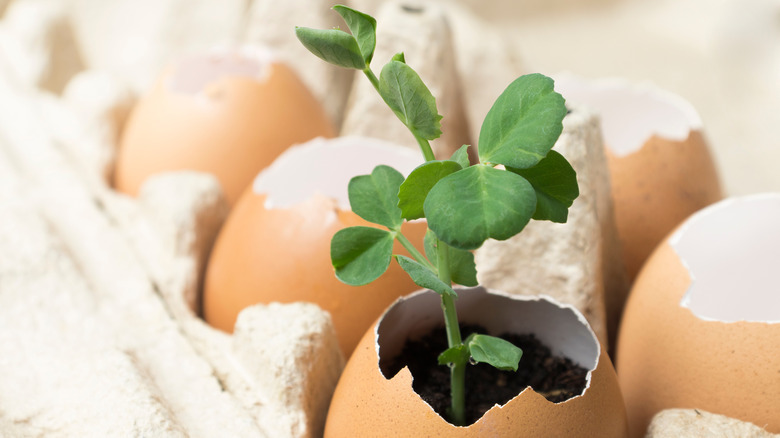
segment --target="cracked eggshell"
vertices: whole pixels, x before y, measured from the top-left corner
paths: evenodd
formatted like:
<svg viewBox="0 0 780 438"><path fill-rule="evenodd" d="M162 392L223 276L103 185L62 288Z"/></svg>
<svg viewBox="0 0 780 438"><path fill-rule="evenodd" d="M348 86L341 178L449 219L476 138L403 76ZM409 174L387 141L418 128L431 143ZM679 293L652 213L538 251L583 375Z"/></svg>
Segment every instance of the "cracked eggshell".
<svg viewBox="0 0 780 438"><path fill-rule="evenodd" d="M638 84L617 78L589 81L564 73L556 78L556 89L571 102L576 102L592 108L599 114L609 167L617 230L621 242L623 257L628 275L633 280L644 262L653 250L672 229L694 212L721 199L722 195L718 174L703 134L701 119L691 104L678 96L649 84Z"/></svg>
<svg viewBox="0 0 780 438"><path fill-rule="evenodd" d="M460 322L484 325L489 334L497 335L503 332L533 333L555 353L563 355L590 370L587 387L582 394L560 403L552 403L529 387L503 406L494 406L474 424L464 427L454 426L438 415L412 388L412 376L407 366L393 376L386 376L380 364L398 355L407 339L422 335L443 323L440 296L430 291L422 291L400 299L366 332L349 361L339 381L331 403L326 424L325 437L420 437L424 436L457 437L625 437L627 433L625 408L615 373L610 360L583 316L573 307L561 304L548 297L509 295L480 288L459 288L457 304Z"/></svg>
<svg viewBox="0 0 780 438"><path fill-rule="evenodd" d="M181 59L164 72L148 94L142 98L132 112L123 133L117 163L115 185L118 190L136 196L145 178L152 174L165 171L192 170L213 173L220 181L230 206L234 204L256 175L290 145L303 142L319 136L332 137L334 131L322 107L300 80L292 69L278 60L268 50L222 50Z"/></svg>
<svg viewBox="0 0 780 438"><path fill-rule="evenodd" d="M653 415L665 409L676 408L700 409L753 423L775 433L780 432L780 285L776 272L780 264L780 194L764 194L724 200L697 213L687 220L657 248L640 273L632 290L624 315L617 346L617 370L626 401L632 437L642 437Z"/></svg>
<svg viewBox="0 0 780 438"><path fill-rule="evenodd" d="M341 137L328 140L319 138L289 149L270 166L258 175L253 186L244 193L229 216L217 239L207 270L204 297L204 316L207 322L224 331L232 332L238 313L245 307L258 303L307 301L315 303L331 314L342 350L347 358L364 332L395 299L416 289L415 285L396 263L392 261L387 272L375 282L359 287L346 285L336 278L330 260L330 240L337 230L350 226L373 226L350 211L346 187L353 176L370 173L378 164L390 165L405 175L424 161L420 154L389 142L360 137ZM426 226L424 222L416 221L403 225L404 234L420 249ZM407 254L397 241L393 253Z"/></svg>

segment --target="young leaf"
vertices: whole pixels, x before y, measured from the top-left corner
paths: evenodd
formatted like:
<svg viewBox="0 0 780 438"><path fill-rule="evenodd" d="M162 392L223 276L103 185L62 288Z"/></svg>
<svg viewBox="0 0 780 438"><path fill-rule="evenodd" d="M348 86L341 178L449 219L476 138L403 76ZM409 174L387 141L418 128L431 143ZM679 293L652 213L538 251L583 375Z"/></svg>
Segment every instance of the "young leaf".
<svg viewBox="0 0 780 438"><path fill-rule="evenodd" d="M511 83L496 101L488 113L481 127L478 146L478 154L481 162L498 164L523 169L532 167L545 157L562 132L562 121L567 112L563 97L554 90L553 80L541 74L531 74L522 76Z"/></svg>
<svg viewBox="0 0 780 438"><path fill-rule="evenodd" d="M449 247L449 263L451 278L454 283L469 287L478 285L476 267L473 253L465 250ZM437 260L437 249L436 236L431 230L427 230L424 239L424 246L426 257L430 260Z"/></svg>
<svg viewBox="0 0 780 438"><path fill-rule="evenodd" d="M447 294L453 296L457 296L451 286L441 281L433 271L416 261L408 257L399 255L394 256L399 264L407 273L411 278L415 284L423 288L430 289L442 295Z"/></svg>
<svg viewBox="0 0 780 438"><path fill-rule="evenodd" d="M403 175L391 167L384 165L376 166L371 174L353 177L348 184L348 195L352 211L365 220L385 226L392 229L400 227L403 221L401 211L398 207L398 198L399 188L404 180Z"/></svg>
<svg viewBox="0 0 780 438"><path fill-rule="evenodd" d="M518 365L522 355L522 350L506 340L496 337L486 335L472 334L466 340L472 359L478 363L487 363L498 369L508 371L517 371Z"/></svg>
<svg viewBox="0 0 780 438"><path fill-rule="evenodd" d="M460 165L453 161L429 161L415 168L401 185L398 194L398 206L401 210L403 218L410 220L421 218L425 215L423 205L426 197L431 188L441 179L461 169Z"/></svg>
<svg viewBox="0 0 780 438"><path fill-rule="evenodd" d="M386 271L391 261L394 236L391 232L377 228L357 226L342 229L335 233L331 241L331 259L338 279L347 284L355 286L367 284L375 280Z"/></svg>
<svg viewBox="0 0 780 438"><path fill-rule="evenodd" d="M303 27L295 27L296 35L303 45L313 54L329 63L342 67L363 70L366 66L365 61L357 42L353 36L343 31L336 29L315 29Z"/></svg>
<svg viewBox="0 0 780 438"><path fill-rule="evenodd" d="M372 59L376 43L376 21L373 17L343 5L337 5L332 8L340 14L345 21L353 36L357 42L361 53L366 65L370 63Z"/></svg>
<svg viewBox="0 0 780 438"><path fill-rule="evenodd" d="M488 238L503 240L510 238L521 231L529 221L536 208L536 196L532 185L517 174L483 165L474 165L446 177L438 182L429 193L424 203L424 209L429 227L438 237L452 247L463 249L476 249Z"/></svg>
<svg viewBox="0 0 780 438"><path fill-rule="evenodd" d="M439 365L458 364L465 364L468 360L470 356L468 346L465 344L461 344L447 349L438 356L438 361Z"/></svg>
<svg viewBox="0 0 780 438"><path fill-rule="evenodd" d="M406 63L405 58L404 52L399 52L394 55L391 60L393 61L397 61L402 63Z"/></svg>
<svg viewBox="0 0 780 438"><path fill-rule="evenodd" d="M527 169L506 168L523 177L531 183L537 195L537 205L532 219L541 220L549 220L553 222L563 223L567 222L568 209L579 195L579 191L575 171L567 160L556 151L551 150L546 157L535 166Z"/></svg>
<svg viewBox="0 0 780 438"><path fill-rule="evenodd" d="M441 136L440 121L441 117L438 113L434 97L414 70L406 64L397 60L393 60L386 64L381 71L379 81L379 93L388 105L402 122L416 135L428 140L432 140Z"/></svg>
<svg viewBox="0 0 780 438"><path fill-rule="evenodd" d="M468 155L468 151L469 145L462 145L449 159L449 161L454 161L461 165L462 169L470 166L470 163Z"/></svg>

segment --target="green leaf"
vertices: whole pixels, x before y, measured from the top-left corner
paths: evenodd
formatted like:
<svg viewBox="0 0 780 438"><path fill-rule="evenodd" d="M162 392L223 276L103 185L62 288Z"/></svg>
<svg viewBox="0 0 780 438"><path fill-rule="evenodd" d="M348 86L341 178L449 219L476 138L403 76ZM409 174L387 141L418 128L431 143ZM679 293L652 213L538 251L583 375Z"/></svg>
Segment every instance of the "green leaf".
<svg viewBox="0 0 780 438"><path fill-rule="evenodd" d="M470 163L468 155L468 151L469 145L462 145L449 159L449 161L454 161L461 165L462 169L470 166Z"/></svg>
<svg viewBox="0 0 780 438"><path fill-rule="evenodd" d="M432 270L411 258L400 255L395 255L396 260L412 279L414 283L423 288L430 289L442 295L447 294L453 296L457 296L451 286L441 281Z"/></svg>
<svg viewBox="0 0 780 438"><path fill-rule="evenodd" d="M303 45L313 54L329 63L342 67L363 70L366 66L365 61L357 42L353 36L343 31L336 29L315 29L303 27L295 27L296 35Z"/></svg>
<svg viewBox="0 0 780 438"><path fill-rule="evenodd" d="M511 83L496 101L488 113L481 127L478 146L478 152L481 162L498 164L523 169L532 167L545 157L562 132L562 121L567 112L563 97L554 90L553 80L541 74L524 75Z"/></svg>
<svg viewBox="0 0 780 438"><path fill-rule="evenodd" d="M450 247L448 251L451 278L454 283L469 287L478 285L477 277L477 273L474 256L472 252L456 248ZM424 239L424 246L426 257L430 260L437 260L438 256L437 252L437 237L431 230L427 230ZM441 244L447 245L442 242Z"/></svg>
<svg viewBox="0 0 780 438"><path fill-rule="evenodd" d="M335 233L331 241L331 260L338 279L347 284L355 286L367 284L375 280L386 271L391 261L394 236L391 232L377 228L357 226L342 229Z"/></svg>
<svg viewBox="0 0 780 438"><path fill-rule="evenodd" d="M392 229L397 229L402 223L401 211L398 206L399 200L399 189L404 179L403 175L391 167L384 165L376 166L371 174L353 177L348 184L348 195L352 211L359 216L367 221L385 226Z"/></svg>
<svg viewBox="0 0 780 438"><path fill-rule="evenodd" d="M423 205L429 228L442 240L452 247L463 249L477 249L488 237L500 240L508 239L521 231L529 221L536 208L536 197L533 187L522 177L514 173L482 165L474 165L446 177L438 182L429 193Z"/></svg>
<svg viewBox="0 0 780 438"><path fill-rule="evenodd" d="M447 349L438 356L438 361L439 365L460 364L465 364L468 360L470 356L469 350L467 345L462 344Z"/></svg>
<svg viewBox="0 0 780 438"><path fill-rule="evenodd" d="M517 371L518 365L522 355L522 350L506 340L488 335L472 334L466 341L473 361L480 363L487 363L498 369L508 371Z"/></svg>
<svg viewBox="0 0 780 438"><path fill-rule="evenodd" d="M386 64L381 71L379 81L379 93L388 105L402 122L417 136L428 140L432 140L441 136L440 122L441 118L436 107L435 99L416 72L406 64L397 60L393 60Z"/></svg>
<svg viewBox="0 0 780 438"><path fill-rule="evenodd" d="M337 5L332 8L340 14L345 21L353 36L357 42L361 53L366 65L370 63L373 56L376 43L376 21L373 17L343 5Z"/></svg>
<svg viewBox="0 0 780 438"><path fill-rule="evenodd" d="M567 222L568 209L579 195L578 185L575 171L567 160L556 151L551 150L546 157L535 166L527 169L506 168L523 177L530 182L536 192L537 203L533 218L537 220L549 220L553 222L563 223Z"/></svg>
<svg viewBox="0 0 780 438"><path fill-rule="evenodd" d="M402 63L406 63L405 58L404 52L399 52L394 55L391 60L393 61L397 61Z"/></svg>
<svg viewBox="0 0 780 438"><path fill-rule="evenodd" d="M451 161L428 161L413 170L401 185L398 194L398 206L401 210L402 217L409 220L425 217L423 206L426 197L433 186L441 179L455 172L459 171L461 167L457 162Z"/></svg>

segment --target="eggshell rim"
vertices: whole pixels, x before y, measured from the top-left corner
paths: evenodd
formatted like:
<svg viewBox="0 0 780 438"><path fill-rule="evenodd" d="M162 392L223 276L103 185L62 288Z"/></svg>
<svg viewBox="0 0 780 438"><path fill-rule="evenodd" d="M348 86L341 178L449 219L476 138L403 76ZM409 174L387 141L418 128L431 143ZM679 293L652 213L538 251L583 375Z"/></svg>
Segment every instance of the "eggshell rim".
<svg viewBox="0 0 780 438"><path fill-rule="evenodd" d="M195 51L181 56L170 64L166 70L162 82L162 90L167 93L186 96L202 96L208 85L238 78L245 78L262 83L270 76L270 65L283 62L276 52L268 46L256 45L242 45L238 46L224 45L218 45L202 51ZM228 74L202 83L196 92L179 89L172 84L182 63L197 59L206 60L217 57L223 57L232 55L256 62L258 66L258 75L234 74Z"/></svg>
<svg viewBox="0 0 780 438"><path fill-rule="evenodd" d="M606 145L612 154L619 158L631 155L639 151L653 137L674 141L684 141L689 137L691 132L702 130L702 120L698 112L690 102L681 96L668 90L662 88L650 81L634 81L621 77L606 77L595 79L586 79L567 70L554 75L554 79L561 82L565 81L574 86L585 89L601 92L605 91L626 93L639 98L646 98L651 97L660 102L665 103L675 108L683 115L688 126L687 132L676 132L672 135L668 132L661 133L658 128L651 129L649 135L641 141L637 141L627 147L616 150L608 144ZM584 101L572 101L590 108L603 119L601 112L592 105ZM606 140L606 133L601 134Z"/></svg>
<svg viewBox="0 0 780 438"><path fill-rule="evenodd" d="M687 310L695 317L703 321L727 324L739 323L756 324L780 324L780 320L761 321L744 319L737 319L727 321L698 314L690 307L691 297L696 279L689 263L679 250L678 246L685 233L698 221L706 216L727 208L737 203L758 201L770 199L775 200L780 200L780 193L767 192L727 198L704 208L694 213L679 226L669 237L668 243L687 272L690 279L690 283L688 288L683 295L679 305Z"/></svg>
<svg viewBox="0 0 780 438"><path fill-rule="evenodd" d="M523 295L510 294L499 290L490 289L480 286L475 287L455 287L456 291L473 291L487 295L491 294L517 301L545 301L563 310L570 310L578 322L584 326L594 342L595 352L594 364L588 367L585 386L581 393L558 403L551 402L528 386L514 397L502 405L496 404L486 411L475 423L465 426L453 426L459 428L468 428L480 422L487 414L495 409L501 409L527 392L543 399L547 402L554 405L562 405L572 400L585 396L591 386L593 373L598 367L601 360L602 347L595 333L582 313L572 305L559 302L547 294ZM381 361L379 338L379 330L386 315L398 304L423 294L438 294L430 290L422 289L401 297L386 309L374 325L373 329L375 354L379 361ZM410 385L413 381L413 376L407 365L391 377L387 378L381 370L381 365L377 362L377 368L386 380L392 380L402 373L408 373ZM442 418L425 400L420 397L426 406L439 417ZM410 387L410 391L416 392Z"/></svg>
<svg viewBox="0 0 780 438"><path fill-rule="evenodd" d="M340 210L347 211L351 210L347 199L342 199L338 196L314 190L306 198L295 201L280 201L276 199L283 197L278 194L280 190L275 187L270 189L265 186L264 180L275 173L288 174L279 170L290 166L302 154L311 149L333 147L337 148L355 142L363 141L369 143L374 147L395 153L404 160L415 161L415 167L425 163L420 154L412 149L398 145L389 141L366 136L352 135L331 138L317 137L305 142L293 145L282 153L268 166L259 172L253 181L251 186L254 194L267 194L264 207L268 210L290 208L297 204L304 202L316 194L333 199ZM343 190L346 196L346 185Z"/></svg>

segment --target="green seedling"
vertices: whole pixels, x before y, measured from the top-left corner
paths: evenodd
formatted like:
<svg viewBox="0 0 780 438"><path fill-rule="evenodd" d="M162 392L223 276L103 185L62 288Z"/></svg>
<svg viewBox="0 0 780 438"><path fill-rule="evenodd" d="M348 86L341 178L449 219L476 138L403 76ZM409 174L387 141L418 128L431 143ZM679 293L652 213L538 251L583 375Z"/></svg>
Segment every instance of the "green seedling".
<svg viewBox="0 0 780 438"><path fill-rule="evenodd" d="M370 66L376 43L376 19L346 6L337 5L333 9L343 17L351 33L338 29L322 30L296 27L297 37L312 53L331 64L362 71L386 103L416 139L426 161L405 177L390 166L378 166L368 175L355 176L349 183L348 192L351 208L359 217L385 228L350 227L335 233L331 243L331 256L336 275L342 282L352 285L362 285L372 282L384 273L394 258L417 285L437 292L441 297L449 348L440 354L438 363L451 367L451 395L450 422L457 425L465 424L465 372L468 364L483 362L503 370L517 370L523 351L503 339L481 334L461 338L455 302L458 296L451 285L477 286L475 259L470 251L478 248L488 239L505 240L521 232L531 219L566 223L569 208L579 194L575 171L563 156L551 149L562 132L562 121L567 112L563 97L554 91L553 80L540 74L524 75L512 82L497 99L485 118L478 139L478 163L469 163L466 144L446 160L436 160L428 142L441 136L440 119L435 99L416 72L407 63L402 52L385 64L377 78ZM424 242L424 255L400 232L403 221L425 218L429 227ZM393 242L399 241L412 257L393 255Z"/></svg>

